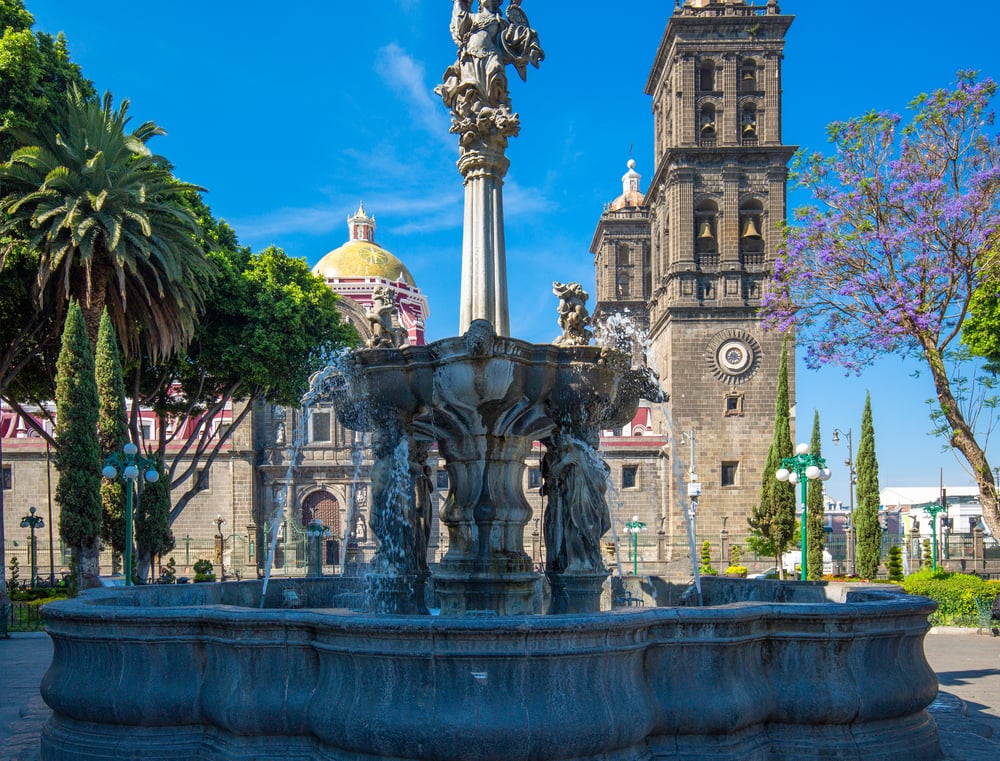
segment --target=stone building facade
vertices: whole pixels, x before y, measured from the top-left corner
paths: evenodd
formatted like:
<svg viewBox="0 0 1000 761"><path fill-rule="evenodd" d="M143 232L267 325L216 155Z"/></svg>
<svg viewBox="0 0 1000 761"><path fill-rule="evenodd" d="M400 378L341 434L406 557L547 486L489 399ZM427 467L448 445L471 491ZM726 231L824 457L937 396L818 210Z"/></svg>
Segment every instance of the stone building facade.
<svg viewBox="0 0 1000 761"><path fill-rule="evenodd" d="M655 170L647 192L642 196L631 161L622 195L604 209L593 240L598 302L594 314L602 316L626 310L649 332L648 360L670 394L669 421L660 421L660 431L672 434L674 450L658 518L664 531L668 557L685 544L687 483L692 469L701 487L697 513L698 541L710 540L718 557L724 529L737 543L748 531L746 520L756 503L773 428L778 365L783 335L763 330L758 309L785 218L787 165L795 149L781 142L781 65L785 35L792 21L773 0L763 7L738 0L689 0L675 10L666 27L645 88L652 98ZM790 387L794 398L794 342L788 340Z"/></svg>

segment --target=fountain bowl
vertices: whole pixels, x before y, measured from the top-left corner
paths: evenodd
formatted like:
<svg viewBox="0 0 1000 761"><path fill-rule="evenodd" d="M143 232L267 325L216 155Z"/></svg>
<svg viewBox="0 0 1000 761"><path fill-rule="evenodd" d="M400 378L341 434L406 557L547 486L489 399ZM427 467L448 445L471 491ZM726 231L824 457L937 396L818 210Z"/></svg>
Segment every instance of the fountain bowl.
<svg viewBox="0 0 1000 761"><path fill-rule="evenodd" d="M54 645L53 663L42 681L42 696L54 712L42 735L42 761L86 761L140 758L146 761L247 761L254 759L497 761L502 759L651 761L661 759L765 761L842 758L921 761L939 758L937 728L925 710L937 694L937 682L921 647L935 603L888 586L704 578L704 607L653 607L551 616L466 616L370 615L347 609L360 597L357 579L273 579L260 609L261 581L96 590L43 608ZM294 588L307 607L292 610L279 607L288 588Z"/></svg>

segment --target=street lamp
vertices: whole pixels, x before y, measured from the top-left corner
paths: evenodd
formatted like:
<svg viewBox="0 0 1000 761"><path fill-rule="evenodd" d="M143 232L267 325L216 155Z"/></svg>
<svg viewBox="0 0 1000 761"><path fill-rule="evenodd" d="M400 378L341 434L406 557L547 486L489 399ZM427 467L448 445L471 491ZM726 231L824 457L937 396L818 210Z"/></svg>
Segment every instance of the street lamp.
<svg viewBox="0 0 1000 761"><path fill-rule="evenodd" d="M633 542L632 541L633 569L633 575L637 576L637 553L638 533L646 531L647 527L646 523L639 521L638 516L634 515L631 521L627 522L624 527L626 532L632 534Z"/></svg>
<svg viewBox="0 0 1000 761"><path fill-rule="evenodd" d="M796 449L796 454L792 457L782 459L780 468L775 475L777 480L794 484L801 483L801 504L801 580L807 580L807 492L809 480L828 480L831 474L823 458L810 452L808 444L800 443Z"/></svg>
<svg viewBox="0 0 1000 761"><path fill-rule="evenodd" d="M850 519L847 539L850 570L852 575L856 574L856 533L854 517L854 499L856 479L856 472L854 467L853 452L852 429L848 429L844 434L847 438L848 454L844 461L848 468L849 486ZM833 445L839 445L841 431L834 428L832 439Z"/></svg>
<svg viewBox="0 0 1000 761"><path fill-rule="evenodd" d="M30 528L30 540L29 555L31 571L30 586L34 590L36 583L36 545L35 532L36 528L43 528L45 525L41 516L35 516L36 508L33 506L29 508L29 515L23 517L20 526L23 528Z"/></svg>
<svg viewBox="0 0 1000 761"><path fill-rule="evenodd" d="M937 540L936 523L938 514L947 509L944 505L934 503L924 507L923 511L930 515L932 538L932 570L937 571Z"/></svg>
<svg viewBox="0 0 1000 761"><path fill-rule="evenodd" d="M125 529L125 586L132 586L133 517L133 490L141 468L145 468L144 479L151 484L158 480L159 474L156 469L156 460L138 454L138 448L133 442L128 442L122 448L121 452L116 452L107 457L102 472L103 477L109 480L113 480L120 476L125 480L126 502Z"/></svg>
<svg viewBox="0 0 1000 761"><path fill-rule="evenodd" d="M307 552L308 564L307 575L311 577L318 577L322 576L322 540L330 535L330 531L319 518L314 518L306 525L306 533L308 540L308 548Z"/></svg>
<svg viewBox="0 0 1000 761"><path fill-rule="evenodd" d="M220 581L225 581L226 578L224 562L225 542L225 538L222 529L222 525L225 521L220 514L218 515L215 522L217 527L218 559L220 566Z"/></svg>

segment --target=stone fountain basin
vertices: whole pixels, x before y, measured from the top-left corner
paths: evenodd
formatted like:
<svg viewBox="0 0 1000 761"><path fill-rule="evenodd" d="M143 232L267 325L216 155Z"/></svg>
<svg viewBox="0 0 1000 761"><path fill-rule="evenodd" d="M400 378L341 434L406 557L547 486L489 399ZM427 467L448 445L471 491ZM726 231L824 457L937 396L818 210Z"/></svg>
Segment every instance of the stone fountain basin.
<svg viewBox="0 0 1000 761"><path fill-rule="evenodd" d="M934 603L887 586L704 579L705 608L645 608L562 616L373 616L343 611L344 600L357 591L334 579L271 581L266 608L257 610L261 581L98 590L44 607L55 656L42 684L42 696L54 713L42 736L44 761L123 758L205 761L241 759L412 759L452 761L524 759L704 759L751 760L852 758L917 761L938 759L937 729L925 710L937 694L937 682L921 648ZM277 609L286 587L294 587L312 608Z"/></svg>

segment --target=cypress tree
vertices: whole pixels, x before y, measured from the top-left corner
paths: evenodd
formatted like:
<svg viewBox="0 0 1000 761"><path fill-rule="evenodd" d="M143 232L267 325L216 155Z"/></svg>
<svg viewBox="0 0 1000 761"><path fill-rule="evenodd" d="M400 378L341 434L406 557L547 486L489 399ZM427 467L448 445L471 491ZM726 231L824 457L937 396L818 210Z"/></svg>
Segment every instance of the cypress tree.
<svg viewBox="0 0 1000 761"><path fill-rule="evenodd" d="M162 457L155 456L155 468L159 475L158 480L152 483L144 482L135 513L135 535L137 550L137 575L140 580L148 577L154 556L161 556L175 548L175 540L169 525L169 520L171 504L170 499L169 480L166 474Z"/></svg>
<svg viewBox="0 0 1000 761"><path fill-rule="evenodd" d="M823 575L824 525L823 482L818 479L813 479L808 482L807 491L807 577L811 580L821 579ZM814 413L814 421L810 446L810 452L818 457L821 456L821 439L819 414L817 409Z"/></svg>
<svg viewBox="0 0 1000 761"><path fill-rule="evenodd" d="M861 435L857 453L857 505L855 511L855 523L857 534L857 574L862 578L869 580L876 578L880 564L881 530L879 519L880 498L878 476L878 464L875 452L875 438L871 407L870 392L866 397L861 426Z"/></svg>
<svg viewBox="0 0 1000 761"><path fill-rule="evenodd" d="M102 460L118 450L128 441L128 423L125 402L125 391L117 340L109 315L105 309L101 318L95 357L95 372L99 402L98 435ZM100 490L103 512L102 538L116 553L123 554L125 547L125 496L124 485L120 477L113 480L102 479Z"/></svg>
<svg viewBox="0 0 1000 761"><path fill-rule="evenodd" d="M776 555L776 563L783 578L785 574L781 558L795 533L795 494L793 485L776 479L775 474L780 467L782 459L790 457L794 454L790 430L790 408L788 382L787 340L783 343L779 363L777 395L776 399L774 433L762 475L760 500L748 521L751 529L773 547Z"/></svg>
<svg viewBox="0 0 1000 761"><path fill-rule="evenodd" d="M102 462L97 434L98 414L98 397L95 379L94 359L79 303L74 300L70 305L63 333L61 350L57 361L55 438L57 443L55 463L60 476L54 496L61 509L59 530L61 538L71 550L74 573L79 588L98 586L100 542L102 519L100 488Z"/></svg>

